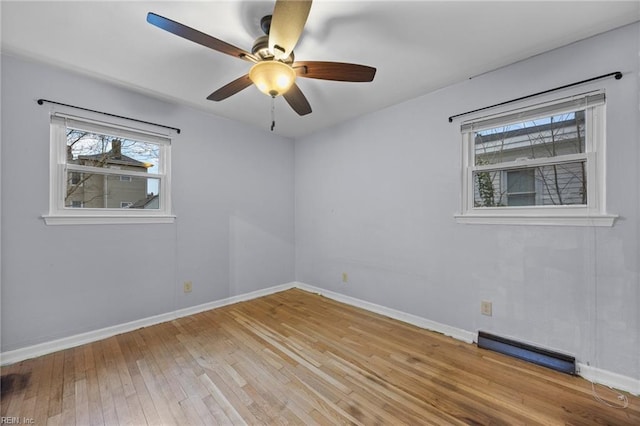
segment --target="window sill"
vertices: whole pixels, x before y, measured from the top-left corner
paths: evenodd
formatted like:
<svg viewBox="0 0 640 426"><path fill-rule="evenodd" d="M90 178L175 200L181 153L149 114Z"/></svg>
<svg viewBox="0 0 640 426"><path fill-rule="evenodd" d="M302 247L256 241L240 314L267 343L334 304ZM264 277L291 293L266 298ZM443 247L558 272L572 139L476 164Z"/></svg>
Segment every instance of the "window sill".
<svg viewBox="0 0 640 426"><path fill-rule="evenodd" d="M42 217L46 225L95 225L118 224L161 224L174 223L176 218L174 215L142 215L130 216L108 215L43 215Z"/></svg>
<svg viewBox="0 0 640 426"><path fill-rule="evenodd" d="M573 215L533 214L529 215L517 214L507 214L486 213L482 214L458 214L454 216L457 223L468 224L485 224L508 225L533 225L556 226L580 226L603 227L612 227L619 215L610 215L606 214L590 215L583 214Z"/></svg>

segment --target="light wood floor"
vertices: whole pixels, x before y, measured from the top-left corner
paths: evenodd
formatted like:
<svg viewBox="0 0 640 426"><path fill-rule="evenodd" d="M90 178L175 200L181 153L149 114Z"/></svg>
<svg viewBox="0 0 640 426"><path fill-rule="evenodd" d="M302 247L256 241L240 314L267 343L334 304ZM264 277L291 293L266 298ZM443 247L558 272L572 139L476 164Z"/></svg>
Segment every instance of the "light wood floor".
<svg viewBox="0 0 640 426"><path fill-rule="evenodd" d="M496 424L640 425L640 398L630 396L628 409L612 409L594 400L588 381L533 365L299 290L291 290L146 328L2 368L1 416L33 419L35 425L76 425L300 424ZM612 404L620 403L607 388L598 389Z"/></svg>

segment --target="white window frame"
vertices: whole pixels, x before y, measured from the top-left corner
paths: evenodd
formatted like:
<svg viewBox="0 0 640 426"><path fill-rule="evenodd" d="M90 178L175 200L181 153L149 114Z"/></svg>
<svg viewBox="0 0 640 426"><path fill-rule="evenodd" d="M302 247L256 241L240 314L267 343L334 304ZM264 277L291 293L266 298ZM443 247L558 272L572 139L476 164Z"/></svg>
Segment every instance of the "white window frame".
<svg viewBox="0 0 640 426"><path fill-rule="evenodd" d="M106 224L172 223L176 220L171 209L171 140L168 135L157 133L152 130L132 127L56 112L51 115L50 134L50 188L49 211L43 218L47 225ZM159 194L160 205L158 210L111 208L74 208L65 206L64 197L66 190L68 171L92 172L116 176L135 176L160 179ZM67 164L67 143L66 136L67 128L71 128L156 144L160 149L160 159L157 174L150 175L146 173L110 168L97 168L86 166Z"/></svg>
<svg viewBox="0 0 640 426"><path fill-rule="evenodd" d="M458 223L471 224L544 225L594 226L612 226L618 216L606 212L606 192L605 121L606 113L605 96L603 91L597 91L543 103L473 120L463 122L461 126L462 140L462 188L460 213L453 215ZM474 172L493 170L507 171L522 168L557 164L585 160L587 180L587 205L474 207ZM586 141L584 153L565 155L556 157L518 160L498 165L475 165L474 134L478 131L538 118L560 114L581 109L585 110Z"/></svg>

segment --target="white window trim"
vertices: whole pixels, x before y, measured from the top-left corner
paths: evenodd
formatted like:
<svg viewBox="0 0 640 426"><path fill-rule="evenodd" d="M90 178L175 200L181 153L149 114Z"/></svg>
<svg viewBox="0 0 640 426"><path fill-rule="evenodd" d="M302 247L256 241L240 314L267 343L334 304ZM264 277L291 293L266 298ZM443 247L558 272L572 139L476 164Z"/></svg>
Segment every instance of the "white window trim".
<svg viewBox="0 0 640 426"><path fill-rule="evenodd" d="M606 178L605 123L606 113L604 101L604 92L598 91L562 99L466 122L461 125L463 143L462 150L462 185L461 212L453 215L457 223L468 224L535 225L594 226L613 226L618 215L606 213ZM516 161L511 165L497 167L493 165L474 166L473 136L474 131L532 118L537 113L541 116L560 113L564 110L570 111L580 107L581 102L585 103L586 130L586 153L563 156L563 162L573 160L586 159L587 171L587 206L550 206L474 207L474 191L473 172L484 170L506 170L528 166L538 166L546 164L559 164L555 159L537 159ZM593 99L599 99L595 104L586 104Z"/></svg>
<svg viewBox="0 0 640 426"><path fill-rule="evenodd" d="M118 124L109 123L60 113L51 114L50 137L50 184L49 213L42 216L46 225L77 225L88 224L92 225L119 224L175 223L175 217L171 209L171 140L168 135L157 133L152 130L133 128ZM67 123L73 123L72 127L100 133L102 132L137 140L152 142L160 146L160 173L152 175L131 171L120 171L113 169L109 169L109 174L116 175L139 176L149 178L160 178L160 208L156 211L118 208L110 209L73 208L65 207L62 195L65 191L66 175L67 171L95 171L90 166L66 165L66 133Z"/></svg>

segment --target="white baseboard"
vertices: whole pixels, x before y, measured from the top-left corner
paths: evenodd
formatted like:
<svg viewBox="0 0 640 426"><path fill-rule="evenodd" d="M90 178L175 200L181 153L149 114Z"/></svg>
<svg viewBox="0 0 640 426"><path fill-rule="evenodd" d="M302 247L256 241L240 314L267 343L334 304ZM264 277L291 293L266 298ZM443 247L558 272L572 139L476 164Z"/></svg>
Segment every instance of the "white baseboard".
<svg viewBox="0 0 640 426"><path fill-rule="evenodd" d="M609 387L628 392L636 396L640 396L640 379L635 379L633 378L597 368L581 363L577 363L578 374L582 377L592 382L601 384Z"/></svg>
<svg viewBox="0 0 640 426"><path fill-rule="evenodd" d="M0 353L0 365L7 365L43 355L93 342L138 329L173 320L179 318L209 310L260 297L295 287L295 283L288 283L256 291L211 302L129 322L46 342L6 352Z"/></svg>
<svg viewBox="0 0 640 426"><path fill-rule="evenodd" d="M474 343L477 339L477 333L439 323L428 319L379 305L335 292L299 282L291 282L235 296L126 323L34 345L6 352L0 354L0 365L6 365L89 343L127 332L213 309L295 288L318 294L343 303L383 315L426 329L437 332L467 343ZM578 374L588 380L621 390L636 395L640 395L640 380L583 364L577 363Z"/></svg>
<svg viewBox="0 0 640 426"><path fill-rule="evenodd" d="M418 316L393 309L365 301L328 290L312 286L304 283L296 282L296 287L311 292L316 293L337 301L373 312L417 326L421 328L437 332L449 336L467 343L473 343L476 339L477 333L475 333L433 321Z"/></svg>
<svg viewBox="0 0 640 426"><path fill-rule="evenodd" d="M441 333L461 341L468 343L472 343L477 341L477 333L450 326L400 311L396 310L331 291L295 281L294 286L307 291L319 294L337 301L354 306L411 324L422 328ZM608 371L577 363L577 371L580 376L590 381L601 384L636 395L640 395L640 380Z"/></svg>
<svg viewBox="0 0 640 426"><path fill-rule="evenodd" d="M337 301L396 319L425 329L432 330L471 344L475 339L476 334L468 331L449 326L410 314L313 286L299 282L292 282L248 293L166 313L126 323L59 339L5 352L0 354L0 365L6 365L89 343L141 328L150 326L205 311L264 296L292 288L297 288L324 296Z"/></svg>

